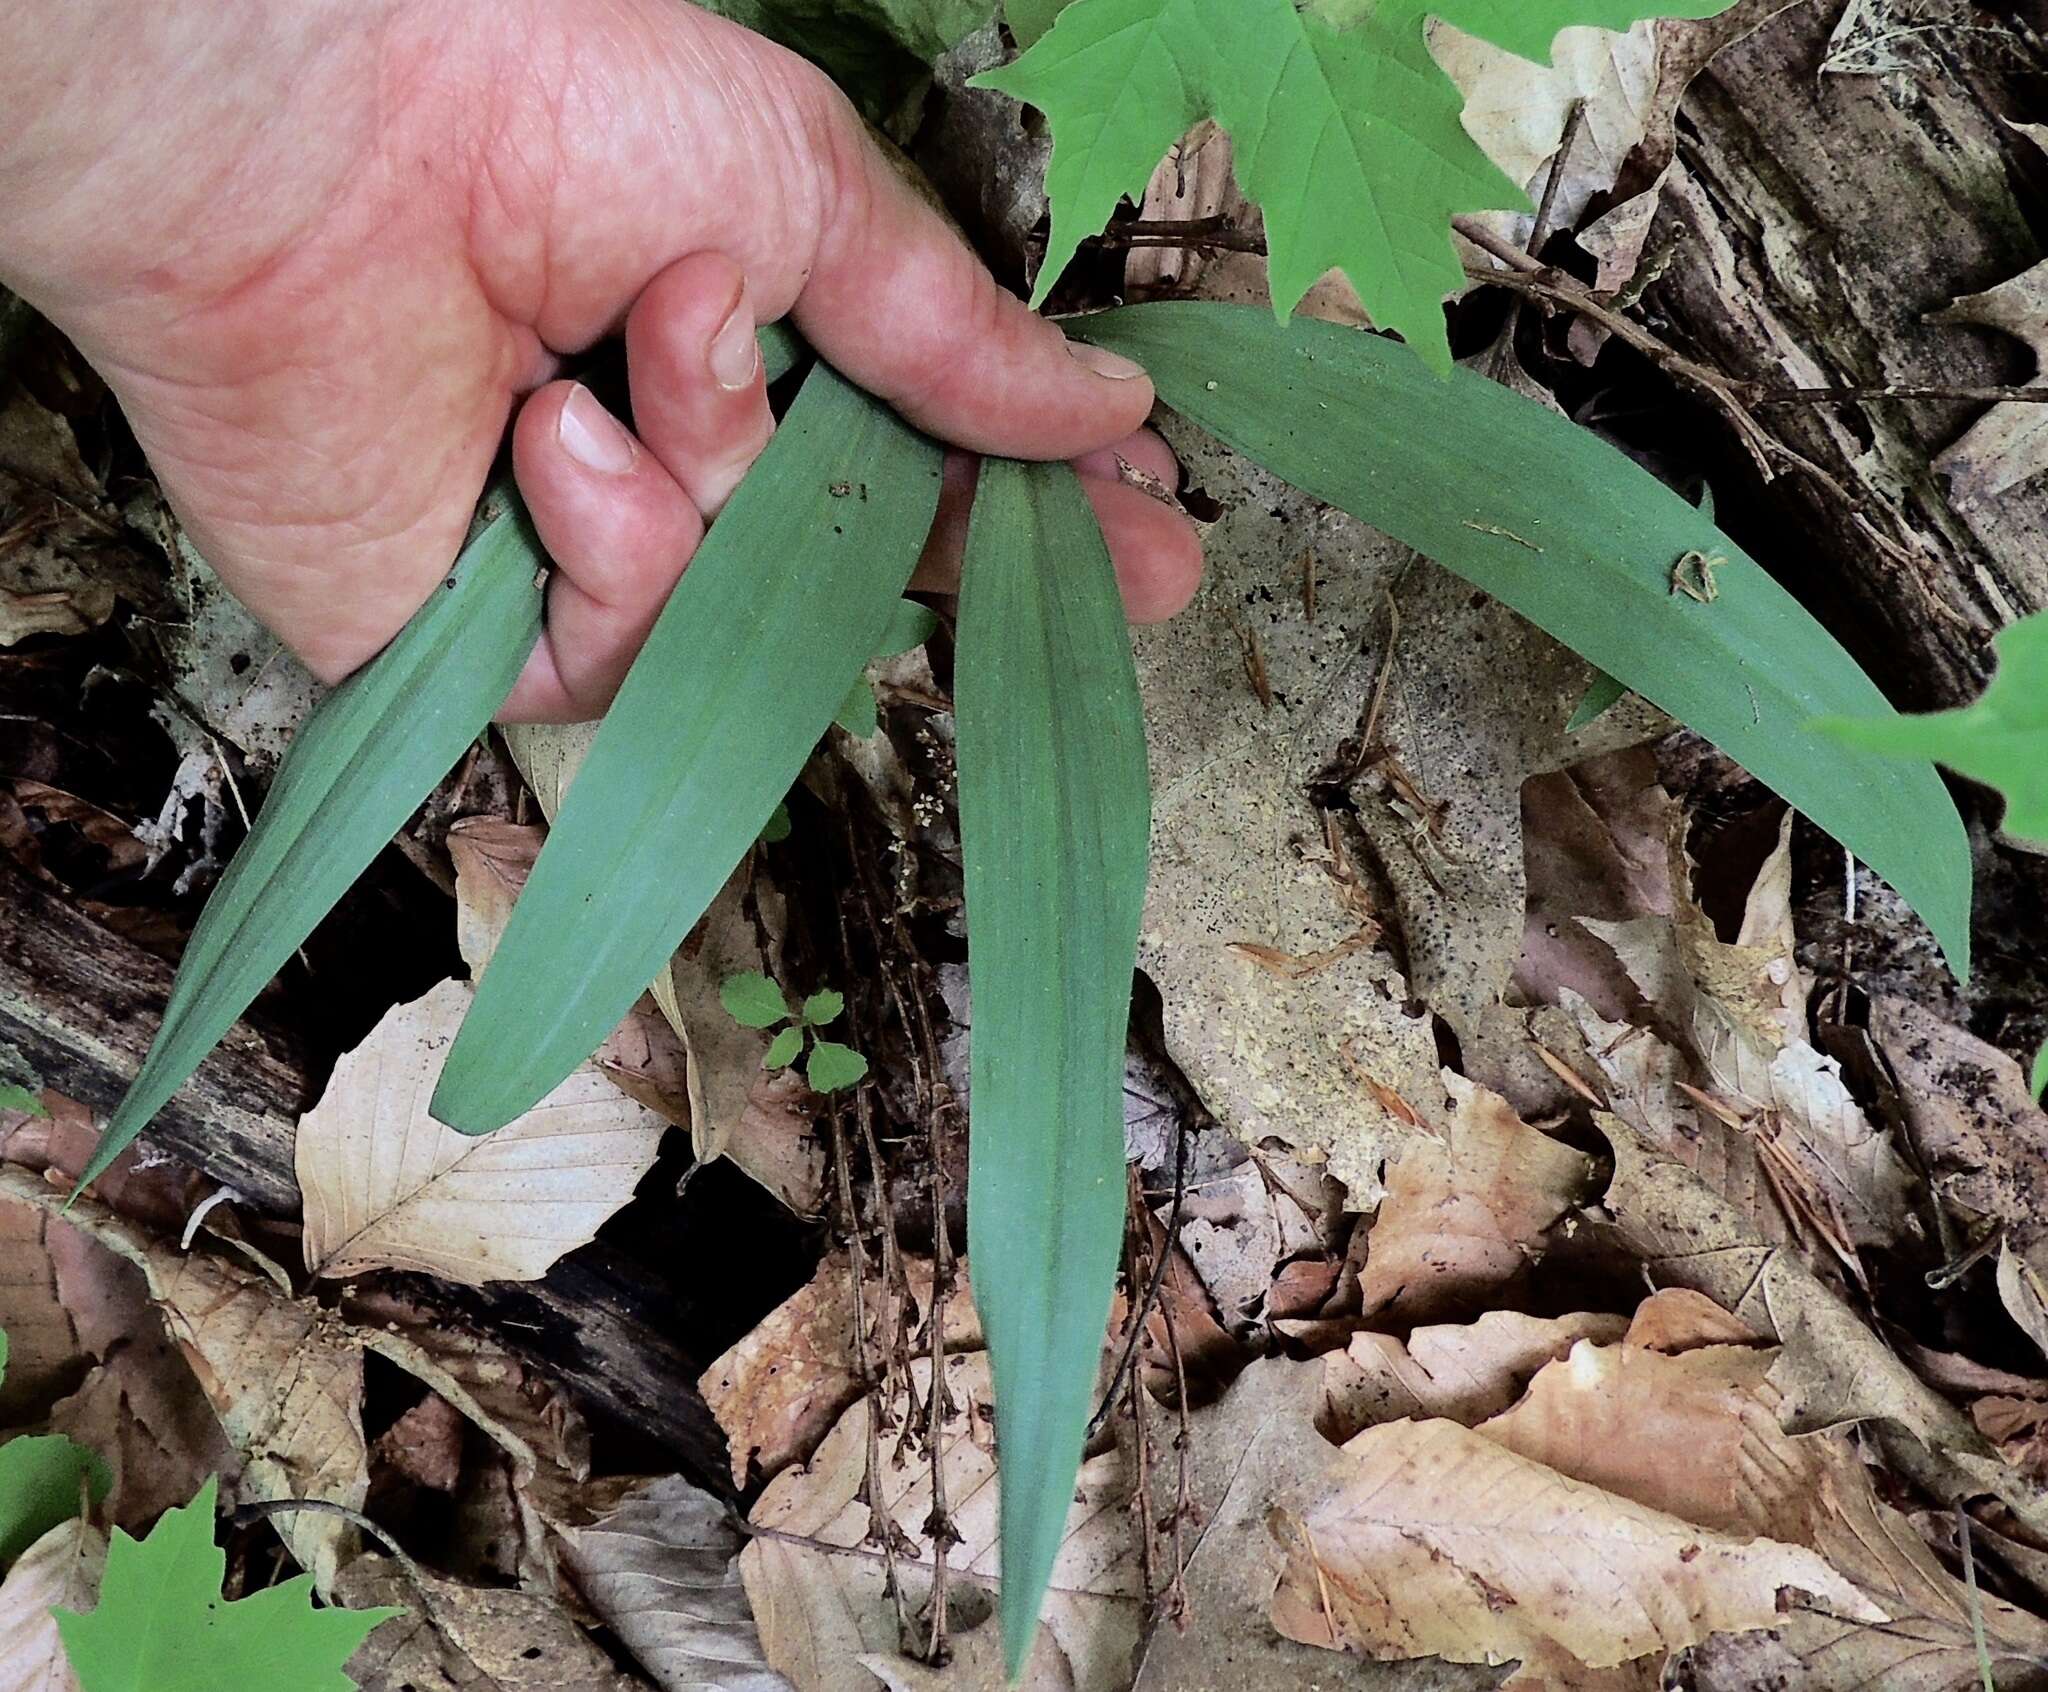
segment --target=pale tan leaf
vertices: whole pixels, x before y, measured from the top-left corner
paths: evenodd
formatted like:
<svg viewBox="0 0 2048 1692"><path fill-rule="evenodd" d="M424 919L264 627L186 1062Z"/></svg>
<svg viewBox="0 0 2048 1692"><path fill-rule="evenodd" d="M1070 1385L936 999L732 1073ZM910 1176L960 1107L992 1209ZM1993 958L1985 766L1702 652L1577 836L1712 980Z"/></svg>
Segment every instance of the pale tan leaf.
<svg viewBox="0 0 2048 1692"><path fill-rule="evenodd" d="M1373 1221L1361 1283L1365 1313L1386 1320L1416 1321L1468 1309L1489 1299L1542 1253L1548 1231L1574 1203L1590 1180L1592 1165L1587 1156L1523 1123L1500 1096L1447 1071L1441 1080L1453 1104L1441 1139L1415 1135L1387 1174L1387 1192Z"/></svg>
<svg viewBox="0 0 2048 1692"><path fill-rule="evenodd" d="M1773 1541L1720 1534L1551 1471L1451 1422L1397 1422L1364 1431L1338 1453L1325 1480L1301 1510L1279 1512L1274 1523L1288 1560L1271 1608L1274 1625L1291 1638L1378 1658L1439 1654L1461 1661L1502 1662L1554 1644L1596 1670L1694 1644L1712 1633L1767 1627L1777 1618L1783 1589L1809 1593L1853 1617L1877 1622L1884 1614L1810 1550Z"/></svg>
<svg viewBox="0 0 2048 1692"><path fill-rule="evenodd" d="M746 1487L754 1476L766 1480L806 1457L859 1396L851 1267L844 1251L834 1251L822 1260L810 1280L704 1371L697 1385L728 1439L735 1487ZM923 1334L932 1303L932 1268L927 1260L909 1259L904 1266L912 1307L899 1310L874 1273L863 1276L867 1344L875 1355L885 1354L900 1323L905 1331ZM952 1354L980 1349L983 1342L966 1275L960 1271L945 1310L945 1347Z"/></svg>
<svg viewBox="0 0 2048 1692"><path fill-rule="evenodd" d="M788 1692L789 1681L768 1667L736 1565L740 1541L720 1502L677 1475L636 1486L609 1515L563 1534L565 1559L585 1599L665 1692Z"/></svg>
<svg viewBox="0 0 2048 1692"><path fill-rule="evenodd" d="M765 1077L763 1065L770 1033L741 1025L718 996L724 980L741 973L774 974L774 960L763 951L750 903L757 911L765 901L769 908L764 919L773 930L781 928L781 899L764 885L755 887L744 863L723 888L650 988L655 1004L688 1049L693 1152L701 1162L722 1156L747 1116L748 1104Z"/></svg>
<svg viewBox="0 0 2048 1692"><path fill-rule="evenodd" d="M1679 1162L1646 1153L1628 1126L1601 1112L1593 1116L1615 1152L1615 1173L1604 1199L1624 1242L1641 1256L1654 1280L1700 1291L1782 1349L1771 1376L1788 1430L1806 1432L1861 1421L1870 1424L1892 1460L1939 1496L1994 1494L2035 1530L2048 1532L2048 1497L2005 1465L1965 1416L1911 1371L1838 1295L1822 1284L1794 1254L1762 1242L1742 1217Z"/></svg>
<svg viewBox="0 0 2048 1692"><path fill-rule="evenodd" d="M51 1610L57 1607L83 1612L94 1608L107 1551L106 1535L81 1516L51 1529L19 1556L0 1582L0 1676L9 1692L81 1692L81 1685L65 1653Z"/></svg>
<svg viewBox="0 0 2048 1692"><path fill-rule="evenodd" d="M1612 188L1622 166L1646 134L1649 111L1659 83L1658 26L1646 20L1625 32L1578 26L1558 33L1549 65L1540 67L1438 21L1430 28L1431 52L1464 94L1463 126L1509 177L1539 200L1560 161L1550 229L1572 229L1593 198ZM1575 105L1579 126L1568 158L1557 160ZM1499 216L1497 221L1526 235L1533 219Z"/></svg>
<svg viewBox="0 0 2048 1692"><path fill-rule="evenodd" d="M1311 1423L1321 1400L1321 1368L1315 1363L1267 1357L1248 1366L1221 1401L1197 1414L1190 1447L1190 1489L1194 1506L1184 1584L1187 1595L1186 1626L1160 1625L1147 1631L1133 1692L1298 1692L1341 1685L1351 1692L1491 1692L1501 1671L1431 1659L1399 1664L1349 1664L1338 1674L1328 1654L1274 1633L1266 1606L1283 1567L1283 1556L1266 1524L1273 1498L1303 1477L1306 1462L1332 1454ZM1155 1466L1152 1496L1162 1518L1176 1502L1177 1475L1169 1464Z"/></svg>
<svg viewBox="0 0 2048 1692"><path fill-rule="evenodd" d="M866 1542L872 1515L862 1495L870 1410L863 1400L842 1417L805 1468L785 1470L765 1491L751 1517L756 1528L774 1531L748 1540L739 1565L768 1661L802 1692L876 1692L879 1680L859 1659L897 1651L896 1623L877 1549ZM1141 1612L1140 1584L1128 1528L1128 1472L1122 1457L1113 1451L1084 1463L1030 1661L1020 1685L1035 1692L1121 1692L1126 1685ZM961 1540L949 1557L954 1585L986 1591L997 1573L996 1490L987 1356L974 1353L947 1359L947 1387L959 1411L940 1432L939 1455L950 1513ZM876 1508L902 1532L897 1569L911 1605L921 1604L930 1586L932 1553L925 1532L933 1501L930 1463L921 1453L881 1463ZM909 1373L919 1404L929 1389L931 1363L915 1359ZM917 1413L900 1403L896 1415Z"/></svg>
<svg viewBox="0 0 2048 1692"><path fill-rule="evenodd" d="M562 1255L593 1238L598 1227L627 1201L655 1159L664 1125L590 1066L581 1067L535 1107L492 1135L467 1137L433 1120L428 1109L441 1060L468 1007L471 991L463 982L444 982L426 996L389 1012L365 1042L339 1060L325 1094L299 1124L294 1161L305 1202L306 1266L317 1275L336 1278L387 1266L419 1270L468 1284L537 1278Z"/></svg>
<svg viewBox="0 0 2048 1692"><path fill-rule="evenodd" d="M639 1683L617 1670L562 1606L550 1597L521 1591L470 1587L423 1572L412 1579L387 1557L366 1554L343 1572L336 1597L351 1608L402 1607L407 1613L382 1624L349 1661L348 1672L364 1692L634 1692Z"/></svg>
<svg viewBox="0 0 2048 1692"><path fill-rule="evenodd" d="M1355 1333L1347 1351L1323 1358L1323 1401L1316 1423L1327 1439L1340 1444L1367 1426L1408 1417L1438 1417L1472 1425L1511 1405L1542 1366L1569 1353L1580 1340L1608 1342L1621 1338L1628 1319L1598 1312L1543 1319L1511 1311L1488 1311L1468 1325L1419 1327L1404 1342L1390 1334Z"/></svg>

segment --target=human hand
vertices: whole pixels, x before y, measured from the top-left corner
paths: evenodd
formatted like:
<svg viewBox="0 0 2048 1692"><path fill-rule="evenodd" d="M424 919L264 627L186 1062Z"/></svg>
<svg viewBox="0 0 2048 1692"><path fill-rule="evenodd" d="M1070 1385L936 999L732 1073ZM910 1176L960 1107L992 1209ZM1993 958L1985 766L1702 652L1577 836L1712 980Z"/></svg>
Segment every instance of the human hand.
<svg viewBox="0 0 2048 1692"><path fill-rule="evenodd" d="M589 717L607 704L694 547L772 430L753 329L787 314L831 362L936 436L968 451L1077 460L1135 619L1169 616L1192 595L1200 563L1193 527L1155 492L1176 473L1165 443L1142 429L1153 391L1136 367L1065 339L1001 288L882 156L845 100L810 66L751 33L674 0L77 0L0 23L0 103L18 115L0 133L0 275L72 336L110 383L186 529L229 586L323 678L334 681L377 653L446 574L516 402L513 466L541 537L559 566L549 590L547 634L507 703L507 718ZM558 371L562 361L623 328L635 434ZM955 454L918 586L956 582L972 461Z"/></svg>

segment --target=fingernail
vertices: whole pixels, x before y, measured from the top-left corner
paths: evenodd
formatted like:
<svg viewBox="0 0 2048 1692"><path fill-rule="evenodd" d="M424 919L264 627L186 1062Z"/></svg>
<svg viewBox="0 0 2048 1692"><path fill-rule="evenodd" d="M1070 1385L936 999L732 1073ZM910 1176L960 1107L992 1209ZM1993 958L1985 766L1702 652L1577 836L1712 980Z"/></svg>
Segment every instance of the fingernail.
<svg viewBox="0 0 2048 1692"><path fill-rule="evenodd" d="M1079 363L1094 373L1112 380L1128 380L1142 376L1144 372L1138 364L1109 350L1083 342L1069 342L1068 349L1071 356Z"/></svg>
<svg viewBox="0 0 2048 1692"><path fill-rule="evenodd" d="M576 383L567 395L558 417L558 439L569 456L587 468L605 474L623 474L633 467L637 450L630 435L585 386Z"/></svg>
<svg viewBox="0 0 2048 1692"><path fill-rule="evenodd" d="M709 344L708 361L712 375L719 386L729 391L744 389L753 382L760 361L754 323L744 292Z"/></svg>

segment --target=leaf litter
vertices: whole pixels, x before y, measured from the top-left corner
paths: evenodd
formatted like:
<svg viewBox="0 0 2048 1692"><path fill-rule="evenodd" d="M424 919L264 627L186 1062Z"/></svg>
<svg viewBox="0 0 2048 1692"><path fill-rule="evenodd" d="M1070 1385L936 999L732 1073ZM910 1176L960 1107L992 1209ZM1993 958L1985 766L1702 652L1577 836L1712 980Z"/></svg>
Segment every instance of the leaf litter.
<svg viewBox="0 0 2048 1692"><path fill-rule="evenodd" d="M1804 862L1792 818L1730 908L1712 795L1667 793L1653 740L1667 726L1633 701L1570 733L1586 666L1406 553L1180 430L1191 483L1212 501L1211 578L1188 618L1138 637L1161 819L1141 963L1158 1002L1130 1113L1134 1216L1094 1432L1025 1683L1035 1687L1370 1686L1970 1687L1984 1652L1999 1687L2038 1684L2048 1658L2048 1252L2039 1193L2048 1126L2013 1055L1906 998L1846 999L1794 954ZM48 1146L92 1129L90 1110L54 1127L0 1116L0 1326L13 1340L0 1439L56 1431L105 1453L107 1501L39 1538L0 1579L0 1654L49 1692L73 1686L48 1609L89 1610L110 1524L139 1533L220 1474L232 1579L268 1591L240 1554L273 1529L330 1598L409 1612L373 1632L349 1672L371 1687L993 1688L1004 1680L994 1618L994 1425L966 1266L934 1249L960 1185L944 1158L964 1088L901 1027L871 1087L834 1113L759 1068L768 1037L725 1014L719 988L740 973L845 994L855 1022L882 996L767 848L727 888L582 1081L598 1140L632 1148L606 1182L551 1200L507 1141L473 1167L408 1105L460 983L394 1005L300 1123L304 1227L239 1218L232 1194L174 1248L202 1193L128 1157L64 1223ZM665 1123L743 1171L827 1237L704 1367L697 1386L729 1436L725 1475L646 1475L541 1374L409 1299L406 1276L537 1275L645 1210ZM1677 100L1718 21L1570 32L1541 76L1440 26L1435 51L1467 94L1470 137L1595 258L1602 288L1625 286L1644 256ZM124 605L176 622L181 684L258 769L286 740L311 691L226 617L191 557L170 591L116 569L0 581L14 638L87 639ZM890 848L877 927L951 923L945 661L883 697L879 736L820 755L805 788L875 813ZM509 730L527 791L442 824L462 961L481 974L589 731ZM2033 407L1997 407L1944 461L1959 499L1989 498L2036 468ZM1145 213L1256 225L1214 134L1155 176ZM1243 252L1142 263L1133 284L1243 299L1263 274ZM2038 345L2039 278L2030 272L1950 313ZM114 812L16 783L13 803L133 857ZM216 746L184 724L180 803L222 808ZM53 415L16 419L60 488L85 474ZM379 1190L369 1227L335 1227L325 1197ZM413 1563L308 1498L434 1549ZM1356 297L1325 281L1310 309L1358 322ZM557 1201L574 1222L523 1235Z"/></svg>

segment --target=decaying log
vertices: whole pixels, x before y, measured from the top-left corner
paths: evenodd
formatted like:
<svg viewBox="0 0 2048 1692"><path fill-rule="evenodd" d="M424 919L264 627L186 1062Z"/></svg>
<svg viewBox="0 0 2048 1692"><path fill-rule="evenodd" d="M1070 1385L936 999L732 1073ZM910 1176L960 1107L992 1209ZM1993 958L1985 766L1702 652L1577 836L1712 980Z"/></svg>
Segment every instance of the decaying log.
<svg viewBox="0 0 2048 1692"><path fill-rule="evenodd" d="M1727 374L1772 388L1912 384L1948 389L2031 381L2034 356L2016 340L1984 329L1928 323L1928 314L2020 273L2043 256L2022 207L2048 214L2048 155L2004 120L2040 120L2048 48L2034 7L1955 7L1957 22L1910 31L1904 68L1883 76L1822 73L1843 0L1800 0L1721 53L1693 83L1681 109L1677 158L1648 250L1670 252L1669 266L1645 300L1679 349ZM1933 463L1985 408L1945 401L1773 405L1756 413L1767 429L1840 482L1846 502L1803 472L1783 473L1762 492L1801 555L1769 560L1792 587L1830 618L1906 707L1953 705L1975 694L1990 671L1989 635L2021 615L2048 607L2048 474L1989 498L1949 484Z"/></svg>
<svg viewBox="0 0 2048 1692"><path fill-rule="evenodd" d="M598 1409L670 1449L695 1480L715 1486L728 1474L722 1436L693 1384L701 1366L649 1321L664 1295L629 1264L597 1244L573 1254L541 1281L470 1289L406 1276L408 1298L488 1333ZM94 923L47 888L0 861L0 1073L55 1089L103 1114L113 1107L154 1035L173 972L158 958ZM292 1038L258 1016L239 1024L151 1126L146 1140L239 1192L247 1208L270 1216L295 1216L300 1206L292 1159L295 1117L313 1101L306 1067Z"/></svg>

